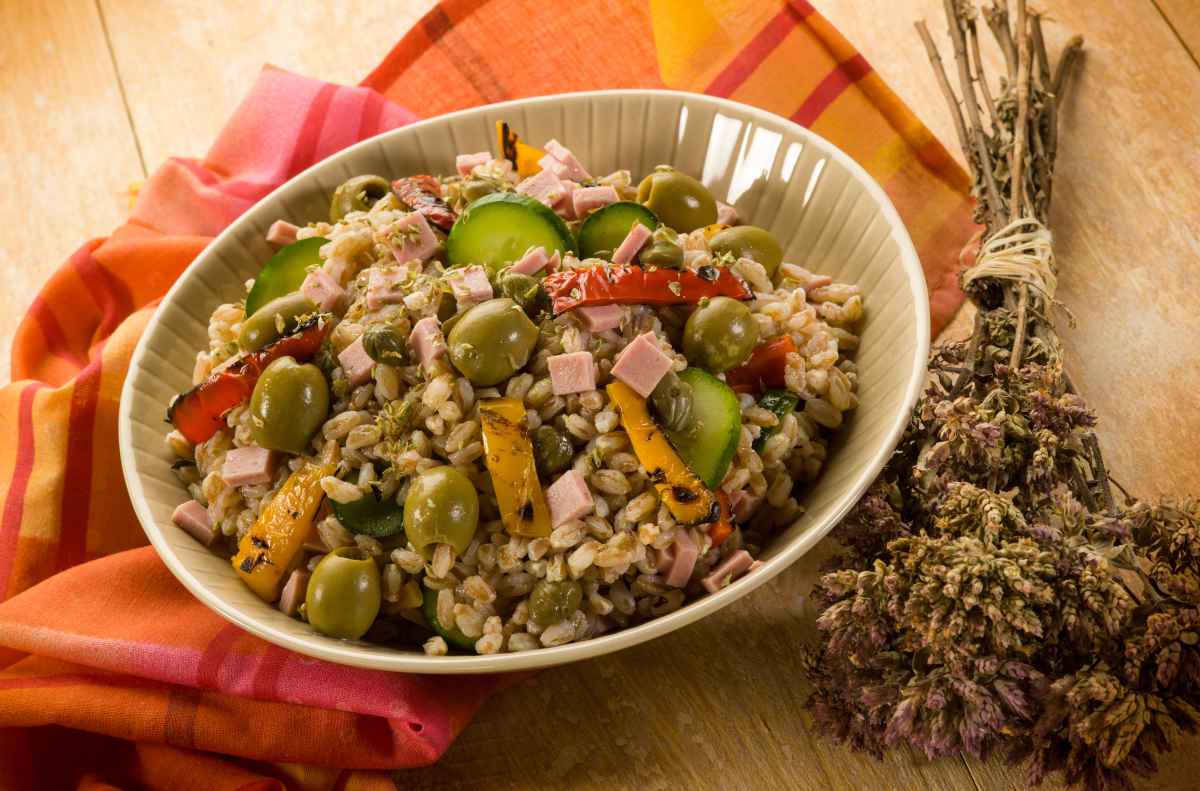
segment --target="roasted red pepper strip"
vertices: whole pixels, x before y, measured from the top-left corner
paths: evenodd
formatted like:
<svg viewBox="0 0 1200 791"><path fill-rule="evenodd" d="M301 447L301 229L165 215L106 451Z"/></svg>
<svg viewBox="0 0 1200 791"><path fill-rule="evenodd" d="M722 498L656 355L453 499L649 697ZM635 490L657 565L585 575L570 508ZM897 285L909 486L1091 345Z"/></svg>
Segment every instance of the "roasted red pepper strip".
<svg viewBox="0 0 1200 791"><path fill-rule="evenodd" d="M733 526L729 501L727 494L722 490L718 489L716 493L720 510L720 515L718 521L712 524L708 532L713 547L720 547L733 532Z"/></svg>
<svg viewBox="0 0 1200 791"><path fill-rule="evenodd" d="M451 229L457 218L456 213L443 201L441 184L432 176L423 174L398 179L392 183L393 190L398 198L412 210L421 213L429 223L447 232Z"/></svg>
<svg viewBox="0 0 1200 791"><path fill-rule="evenodd" d="M752 293L740 279L724 268L706 266L697 271L664 269L647 270L634 265L615 265L562 271L547 276L542 283L553 302L553 311L556 315L576 307L616 304L676 305L697 303L703 298L722 296L743 300L752 299Z"/></svg>
<svg viewBox="0 0 1200 791"><path fill-rule="evenodd" d="M787 355L797 350L790 336L784 335L768 341L756 347L747 361L726 373L726 383L737 392L756 393L768 389L786 387L785 375Z"/></svg>
<svg viewBox="0 0 1200 791"><path fill-rule="evenodd" d="M299 361L306 361L316 354L329 331L331 323L316 316L297 328L295 332L272 343L260 350L244 355L225 368L213 374L203 382L173 399L168 409L167 418L191 443L196 444L207 440L224 425L224 415L231 409L249 398L262 371L274 360L288 355Z"/></svg>

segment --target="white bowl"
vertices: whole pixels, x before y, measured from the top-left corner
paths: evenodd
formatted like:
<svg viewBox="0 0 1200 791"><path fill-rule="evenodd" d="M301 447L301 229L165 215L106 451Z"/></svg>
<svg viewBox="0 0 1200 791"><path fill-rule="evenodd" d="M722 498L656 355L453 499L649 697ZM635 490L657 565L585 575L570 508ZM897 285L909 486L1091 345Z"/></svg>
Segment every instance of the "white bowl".
<svg viewBox="0 0 1200 791"><path fill-rule="evenodd" d="M193 594L224 617L264 639L300 653L338 663L396 671L428 673L505 672L550 666L606 654L676 630L730 604L776 576L823 538L864 492L897 444L922 385L930 335L927 291L918 258L904 225L881 187L850 157L819 136L776 115L743 104L702 95L656 90L611 90L523 99L456 112L391 131L346 149L291 179L240 217L197 258L170 290L137 345L123 391L119 418L122 465L133 506L149 538L166 565ZM244 297L244 284L273 252L263 238L270 223L281 218L300 224L326 217L331 190L352 174L375 173L395 178L405 174L453 172L455 153L493 149L494 123L506 119L524 139L536 143L554 137L570 147L596 173L628 167L637 179L656 164L668 163L699 177L718 198L736 206L743 221L770 228L784 246L786 260L863 287L866 315L858 357L860 405L840 430L823 473L804 497L805 516L766 547L763 566L722 590L648 623L582 642L533 651L482 656L427 657L421 652L330 639L262 601L240 582L227 561L211 553L170 522L171 510L189 496L171 471L164 417L169 398L190 386L194 354L207 344L207 318L218 305Z"/></svg>

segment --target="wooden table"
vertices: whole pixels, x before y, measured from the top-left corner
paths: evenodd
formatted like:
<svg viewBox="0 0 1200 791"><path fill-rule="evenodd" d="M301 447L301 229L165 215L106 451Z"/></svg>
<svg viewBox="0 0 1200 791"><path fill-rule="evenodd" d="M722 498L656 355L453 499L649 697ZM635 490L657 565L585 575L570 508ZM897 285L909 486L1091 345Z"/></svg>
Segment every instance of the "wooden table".
<svg viewBox="0 0 1200 791"><path fill-rule="evenodd" d="M1083 68L1066 104L1052 227L1061 269L1060 296L1075 314L1076 326L1064 329L1070 374L1102 419L1101 442L1114 474L1138 496L1200 490L1200 398L1200 119L1200 0L1045 0L1052 44L1077 31L1089 42ZM42 280L86 237L106 234L128 211L127 187L171 154L200 155L266 61L334 81L356 82L431 4L430 0L394 4L365 0L287 6L263 0L49 0L0 2L0 91L0 181L7 190L0 217L10 230L0 242L5 289L0 290L0 364L7 371L9 337ZM402 788L592 788L1003 789L1023 787L1022 775L999 762L945 761L933 765L903 752L879 763L830 744L809 728L798 651L814 635L806 596L816 559L808 559L772 584L704 622L615 656L546 672L492 700L437 767L399 774ZM949 118L910 23L924 16L941 33L941 0L817 0L817 4L944 141L954 139ZM1173 755L1148 789L1196 788L1198 741Z"/></svg>

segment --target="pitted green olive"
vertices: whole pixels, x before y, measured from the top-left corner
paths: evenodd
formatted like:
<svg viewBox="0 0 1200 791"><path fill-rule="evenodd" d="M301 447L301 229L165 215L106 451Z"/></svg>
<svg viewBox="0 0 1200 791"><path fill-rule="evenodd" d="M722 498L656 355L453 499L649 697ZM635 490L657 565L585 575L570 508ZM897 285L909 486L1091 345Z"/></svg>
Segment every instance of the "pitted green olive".
<svg viewBox="0 0 1200 791"><path fill-rule="evenodd" d="M447 337L449 356L454 366L475 385L486 386L496 385L522 369L529 361L539 336L538 329L514 300L509 298L495 298L471 307L454 324Z"/></svg>
<svg viewBox="0 0 1200 791"><path fill-rule="evenodd" d="M343 219L346 215L356 211L367 211L391 192L391 183L382 177L374 175L361 175L349 179L337 187L332 196L330 210L330 221L336 223Z"/></svg>
<svg viewBox="0 0 1200 791"><path fill-rule="evenodd" d="M377 616L382 603L380 571L374 559L358 547L342 547L333 550L324 556L313 571L306 590L305 613L310 625L319 632L331 637L355 640L365 635Z"/></svg>
<svg viewBox="0 0 1200 791"><path fill-rule="evenodd" d="M478 525L479 504L478 495L472 482L461 472L453 467L443 466L428 470L413 480L405 500L404 509L404 521L406 536L415 549L429 551L434 544L450 544L457 555L463 553L471 542Z"/></svg>
<svg viewBox="0 0 1200 791"><path fill-rule="evenodd" d="M582 589L579 582L570 579L553 582L542 578L534 586L530 595L528 607L530 619L542 626L548 626L570 617L582 604Z"/></svg>
<svg viewBox="0 0 1200 791"><path fill-rule="evenodd" d="M327 416L330 400L328 382L318 367L312 364L299 364L289 355L273 361L264 371L255 385L250 402L251 434L260 447L296 454L302 453Z"/></svg>
<svg viewBox="0 0 1200 791"><path fill-rule="evenodd" d="M740 301L727 297L720 296L701 303L688 318L683 331L683 351L690 364L703 368L712 373L720 373L736 366L749 357L759 339L759 327L748 307Z"/></svg>
<svg viewBox="0 0 1200 791"><path fill-rule="evenodd" d="M783 259L783 252L779 243L771 233L760 227L748 225L742 225L724 229L713 235L709 240L710 249L715 254L727 253L736 258L744 257L756 261L765 269L768 277L773 277Z"/></svg>
<svg viewBox="0 0 1200 791"><path fill-rule="evenodd" d="M707 188L692 176L667 166L661 166L644 178L638 187L637 200L651 210L662 223L677 231L686 233L716 222L717 210L715 198Z"/></svg>
<svg viewBox="0 0 1200 791"><path fill-rule="evenodd" d="M317 306L299 291L269 301L253 314L243 320L238 340L242 349L246 351L255 351L271 343L294 330L300 317L317 312Z"/></svg>

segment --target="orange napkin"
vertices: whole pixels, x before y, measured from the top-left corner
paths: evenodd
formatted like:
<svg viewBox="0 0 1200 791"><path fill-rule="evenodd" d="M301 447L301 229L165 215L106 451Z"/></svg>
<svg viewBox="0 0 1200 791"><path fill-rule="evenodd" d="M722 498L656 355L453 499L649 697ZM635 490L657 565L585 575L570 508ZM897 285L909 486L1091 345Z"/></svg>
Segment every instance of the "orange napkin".
<svg viewBox="0 0 1200 791"><path fill-rule="evenodd" d="M158 561L135 520L121 479L116 439L116 407L130 354L159 297L218 231L282 181L349 144L416 118L401 105L432 115L465 106L536 94L610 87L664 87L700 91L752 103L812 127L853 155L882 183L909 226L929 279L935 332L962 301L954 282L958 252L974 231L966 175L836 30L802 0L783 5L769 0L579 0L565 5L536 0L450 0L432 10L358 87L341 87L267 68L204 160L172 159L153 173L127 223L109 237L84 244L45 285L19 328L13 351L13 381L0 397L0 789L65 788L393 788L388 771L436 761L502 679L417 677L338 667L287 652L238 630L191 598Z"/></svg>

